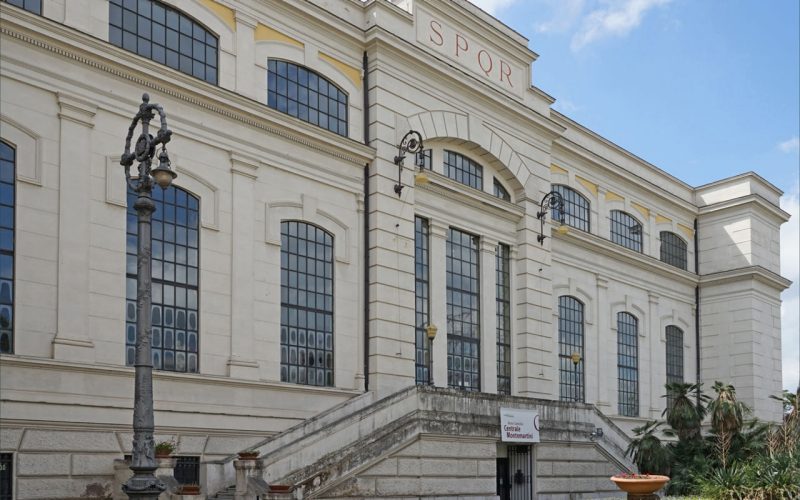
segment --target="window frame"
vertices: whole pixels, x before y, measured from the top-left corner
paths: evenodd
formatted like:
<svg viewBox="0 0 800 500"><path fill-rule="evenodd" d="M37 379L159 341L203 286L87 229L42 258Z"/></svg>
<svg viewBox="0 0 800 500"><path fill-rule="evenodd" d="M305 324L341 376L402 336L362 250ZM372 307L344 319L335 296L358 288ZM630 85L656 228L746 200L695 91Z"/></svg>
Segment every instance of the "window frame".
<svg viewBox="0 0 800 500"><path fill-rule="evenodd" d="M558 296L558 308L559 314L558 318L559 374L559 397L560 401L579 402L585 402L585 305L582 301L571 295ZM573 363L571 356L574 352L578 352L581 356L578 364ZM569 383L568 378L578 379ZM571 338L572 342L565 341L567 337ZM568 374L572 377L564 377Z"/></svg>
<svg viewBox="0 0 800 500"><path fill-rule="evenodd" d="M43 0L0 0L1 1L8 4L26 11L36 15L42 16L43 8ZM29 4L32 4L38 5L38 9L31 5L29 8ZM23 5L19 5L16 3L21 1Z"/></svg>
<svg viewBox="0 0 800 500"><path fill-rule="evenodd" d="M419 385L431 384L430 364L431 354L431 343L427 336L426 325L430 323L430 224L429 219L415 215L415 382Z"/></svg>
<svg viewBox="0 0 800 500"><path fill-rule="evenodd" d="M511 253L509 245L501 243L496 246L495 256L496 268L496 291L495 295L496 309L496 347L497 377L497 394L510 395L512 390L511 347L512 334L511 321Z"/></svg>
<svg viewBox="0 0 800 500"><path fill-rule="evenodd" d="M564 184L552 184L551 189L561 195L564 201L563 219L565 224L573 228L589 233L591 232L591 203L589 199L573 188ZM552 220L556 221L561 220L561 215L557 209L553 208L551 211ZM585 207L581 205L581 201L585 203Z"/></svg>
<svg viewBox="0 0 800 500"><path fill-rule="evenodd" d="M637 317L626 311L617 312L617 356L618 378L618 412L619 416L638 417L640 412L639 377L639 347L638 343L639 327L639 321ZM623 395L631 395L634 402L623 402ZM633 349L633 355L629 351Z"/></svg>
<svg viewBox="0 0 800 500"><path fill-rule="evenodd" d="M483 166L462 153L455 152L447 149L442 149L443 153L442 162L444 175L450 179L471 188L483 191Z"/></svg>
<svg viewBox="0 0 800 500"><path fill-rule="evenodd" d="M16 323L15 319L16 277L16 270L17 226L16 222L17 210L17 185L16 181L18 152L16 146L12 143L6 140L0 139L0 148L6 147L11 154L10 160L0 157L1 161L10 163L12 169L10 182L4 181L0 178L0 186L5 185L10 185L12 198L10 207L3 205L1 206L10 208L11 212L11 235L10 250L4 250L0 249L0 255L10 256L11 260L11 275L9 279L11 288L10 293L10 303L4 303L0 302L0 307L9 306L11 315L10 324L8 328L8 334L9 346L7 350L0 349L0 353L7 354L15 354L15 327ZM3 345L0 341L0 347Z"/></svg>
<svg viewBox="0 0 800 500"><path fill-rule="evenodd" d="M218 34L192 16L170 4L155 0L146 0L150 6L149 14L145 15L139 2L134 12L127 8L122 0L109 0L108 40L110 44L215 86L219 85L220 38ZM163 22L157 18L161 15L154 13L154 6L163 11ZM156 56L153 50L157 46L162 53L163 57ZM197 65L202 65L203 76L198 75ZM184 63L188 64L190 68L184 68ZM184 44L190 46L183 50ZM129 46L131 42L134 47Z"/></svg>
<svg viewBox="0 0 800 500"><path fill-rule="evenodd" d="M685 240L675 233L670 231L661 231L659 234L660 248L660 261L683 270L687 270L688 262L688 244Z"/></svg>
<svg viewBox="0 0 800 500"><path fill-rule="evenodd" d="M508 202L512 201L510 193L500 181L495 177L493 179L493 192L494 196Z"/></svg>
<svg viewBox="0 0 800 500"><path fill-rule="evenodd" d="M481 303L480 268L480 237L450 226L448 232L446 247L446 290L448 366L448 386L453 388L479 392L481 388ZM460 332L456 334L453 310L456 306L452 296L458 292L462 305L465 297L469 297L471 304L474 299L476 307L468 307L471 321L459 321ZM470 267L475 266L475 274L454 273L453 266L456 261L462 270L465 264ZM469 261L456 256L455 245L462 249L468 249ZM469 335L462 335L465 324L476 333ZM470 374L471 383L464 385L464 374ZM469 361L472 369L465 368L465 360ZM462 317L464 317L462 306L458 306ZM460 286L453 286L457 277ZM468 280L467 286L463 287L463 280ZM459 241L455 243L455 235L459 236ZM467 344L471 347L464 351ZM471 290L474 283L475 291ZM465 355L465 351L472 351Z"/></svg>
<svg viewBox="0 0 800 500"><path fill-rule="evenodd" d="M613 243L643 254L644 230L642 222L624 210L610 210L610 238ZM627 227L627 232L620 232L620 230ZM637 225L639 229L638 232L634 229Z"/></svg>

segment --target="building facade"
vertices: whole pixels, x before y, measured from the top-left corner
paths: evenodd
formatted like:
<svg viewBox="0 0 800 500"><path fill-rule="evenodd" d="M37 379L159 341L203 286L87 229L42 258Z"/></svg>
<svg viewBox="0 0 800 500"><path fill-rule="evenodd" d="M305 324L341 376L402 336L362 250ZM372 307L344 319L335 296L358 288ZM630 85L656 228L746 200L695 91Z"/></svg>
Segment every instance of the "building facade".
<svg viewBox="0 0 800 500"><path fill-rule="evenodd" d="M0 448L11 499L117 496L122 460L130 452L135 332L136 225L120 162L126 130L144 92L166 109L173 135L168 149L178 176L172 188L157 192L153 239L153 357L157 439L175 439L184 462L194 465L205 495L213 495L234 484L234 453L254 445L263 453L263 480L290 484L308 498L443 496L507 497L511 488L544 497L612 495L608 474L631 465L623 453L632 428L662 416L666 381L730 381L760 419L778 420L781 406L767 397L780 391L780 292L789 285L779 270L779 227L789 216L777 206L781 192L753 172L692 188L552 109L554 99L531 84L535 58L526 39L466 1L90 0L4 0L0 5L2 25L0 143ZM535 409L541 417L541 442L530 448L500 442L500 408ZM397 162L398 146L410 130L421 134L423 151ZM564 199L563 209L542 203L552 190Z"/></svg>

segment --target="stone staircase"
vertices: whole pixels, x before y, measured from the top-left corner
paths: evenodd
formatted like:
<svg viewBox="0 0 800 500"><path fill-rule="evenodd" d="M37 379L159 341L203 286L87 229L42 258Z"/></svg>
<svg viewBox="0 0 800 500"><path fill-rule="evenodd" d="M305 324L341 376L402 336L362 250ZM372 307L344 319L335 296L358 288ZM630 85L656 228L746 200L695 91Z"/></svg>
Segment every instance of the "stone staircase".
<svg viewBox="0 0 800 500"><path fill-rule="evenodd" d="M500 408L532 409L539 412L541 428L540 456L537 460L537 485L556 494L561 490L574 490L578 483L586 491L607 487L613 492L608 476L618 471L632 469L633 465L624 453L630 438L592 405L475 393L427 386L413 386L378 400L373 393L365 393L299 424L254 446L261 454L261 479L268 484L290 485L293 492L280 498L325 498L437 495L481 494L490 497L494 495L496 444L499 439ZM234 499L235 488L231 487L210 498ZM449 478L443 468L457 468ZM597 428L602 430L602 437L592 437ZM581 481L570 481L570 474L580 476ZM227 484L232 484L236 478L226 476Z"/></svg>

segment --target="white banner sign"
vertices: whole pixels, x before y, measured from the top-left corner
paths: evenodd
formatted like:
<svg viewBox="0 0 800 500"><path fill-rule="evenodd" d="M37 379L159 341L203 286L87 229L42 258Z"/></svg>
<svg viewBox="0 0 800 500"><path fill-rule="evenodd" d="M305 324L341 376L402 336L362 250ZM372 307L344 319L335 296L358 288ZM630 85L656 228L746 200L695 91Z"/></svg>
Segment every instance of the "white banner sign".
<svg viewBox="0 0 800 500"><path fill-rule="evenodd" d="M539 416L537 411L531 410L523 410L517 409L501 408L501 440L504 442L538 443L540 441L539 432Z"/></svg>

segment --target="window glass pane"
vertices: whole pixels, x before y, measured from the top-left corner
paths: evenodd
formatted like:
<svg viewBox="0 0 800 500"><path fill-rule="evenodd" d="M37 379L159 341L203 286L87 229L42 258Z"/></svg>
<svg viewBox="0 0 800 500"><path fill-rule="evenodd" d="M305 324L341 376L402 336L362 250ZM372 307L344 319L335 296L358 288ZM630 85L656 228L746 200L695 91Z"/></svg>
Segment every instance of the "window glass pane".
<svg viewBox="0 0 800 500"><path fill-rule="evenodd" d="M639 415L638 382L638 320L632 315L626 312L619 312L617 316L618 358L618 411L620 415L636 417Z"/></svg>
<svg viewBox="0 0 800 500"><path fill-rule="evenodd" d="M109 42L112 44L216 85L217 77L216 63L218 58L216 36L198 23L170 6L154 0L144 0L137 2L109 2Z"/></svg>
<svg viewBox="0 0 800 500"><path fill-rule="evenodd" d="M635 251L642 252L642 243L643 227L639 221L627 213L619 210L611 210L611 241Z"/></svg>
<svg viewBox="0 0 800 500"><path fill-rule="evenodd" d="M41 0L2 0L2 1L36 14L41 15Z"/></svg>
<svg viewBox="0 0 800 500"><path fill-rule="evenodd" d="M501 243L496 248L496 312L497 378L498 394L511 394L511 362L510 358L511 348L510 287L510 247Z"/></svg>
<svg viewBox="0 0 800 500"><path fill-rule="evenodd" d="M311 70L287 61L268 60L268 91L267 102L268 106L343 136L347 136L347 95L331 82Z"/></svg>
<svg viewBox="0 0 800 500"><path fill-rule="evenodd" d="M444 172L446 176L461 183L479 190L483 190L482 175L482 166L474 162L470 159L458 153L444 150Z"/></svg>
<svg viewBox="0 0 800 500"><path fill-rule="evenodd" d="M448 371L448 386L471 391L480 391L480 302L478 237L450 227L448 232L446 265L447 323Z"/></svg>
<svg viewBox="0 0 800 500"><path fill-rule="evenodd" d="M559 346L560 400L585 402L584 378L584 304L572 296L560 296L559 301L559 311L558 324Z"/></svg>
<svg viewBox="0 0 800 500"><path fill-rule="evenodd" d="M16 151L10 144L0 141L0 220L0 273L0 353L14 353L14 292L15 228L15 169Z"/></svg>
<svg viewBox="0 0 800 500"><path fill-rule="evenodd" d="M415 376L417 384L430 384L430 341L427 337L426 326L430 323L429 316L430 312L429 305L429 229L428 220L420 217L415 217L415 305Z"/></svg>
<svg viewBox="0 0 800 500"><path fill-rule="evenodd" d="M511 201L511 197L509 193L501 183L495 178L493 182L494 194L497 197L502 199L506 201Z"/></svg>
<svg viewBox="0 0 800 500"><path fill-rule="evenodd" d="M197 238L189 239L185 236L189 231L197 234L199 203L195 196L175 186L171 186L162 193L160 188L152 193L156 209L152 219L163 221L153 225L152 244L153 291L152 296L153 325L163 325L167 327L178 327L177 331L172 328L153 329L153 346L157 340L160 346L158 357L160 365L156 364L157 369L187 372L197 372L199 368L196 354L187 357L188 353L198 353L199 325L198 291L199 249ZM138 230L134 207L135 193L128 191L127 260L135 262L137 258ZM128 269L128 307L135 311L137 274L135 265ZM136 316L130 313L126 317L126 329L135 333L126 337L126 343L129 348L135 347ZM190 275L195 279L188 279ZM156 359L154 350L154 364Z"/></svg>
<svg viewBox="0 0 800 500"><path fill-rule="evenodd" d="M333 386L333 237L314 225L295 221L283 221L281 228L281 381L309 385Z"/></svg>
<svg viewBox="0 0 800 500"><path fill-rule="evenodd" d="M660 234L661 247L660 245L660 260L675 267L686 270L687 268L687 243L677 235L671 232L663 231Z"/></svg>
<svg viewBox="0 0 800 500"><path fill-rule="evenodd" d="M666 383L684 383L684 364L683 341L683 332L678 326L671 325L666 327ZM672 405L671 399L668 395L667 405Z"/></svg>
<svg viewBox="0 0 800 500"><path fill-rule="evenodd" d="M562 195L564 203L563 214L556 209L552 209L552 219L555 221L561 220L563 215L563 223L575 228L586 232L590 232L590 204L588 200L576 191L567 186L561 185L553 185L552 190Z"/></svg>

